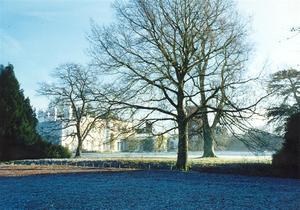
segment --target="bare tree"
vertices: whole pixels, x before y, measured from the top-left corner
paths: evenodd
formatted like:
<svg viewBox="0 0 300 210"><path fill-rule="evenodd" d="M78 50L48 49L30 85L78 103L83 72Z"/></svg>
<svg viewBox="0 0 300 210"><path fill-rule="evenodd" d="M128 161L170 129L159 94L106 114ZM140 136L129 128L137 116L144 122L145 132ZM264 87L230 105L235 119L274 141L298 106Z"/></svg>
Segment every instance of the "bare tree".
<svg viewBox="0 0 300 210"><path fill-rule="evenodd" d="M128 2L119 2L115 4L118 20L116 24L109 27L100 27L94 23L89 38L91 45L91 53L94 63L102 74L114 78L114 82L107 90L110 103L122 109L142 110L144 119L150 120L154 123L164 122L169 126L163 133L176 129L179 137L177 163L177 168L183 170L187 169L188 129L188 123L196 117L201 118L204 122L204 131L210 133L208 113L215 114L214 126L219 123L219 119L226 113L242 112L250 109L255 105L238 107L234 100L228 100L229 92L233 97L234 87L247 82L237 78L239 74L234 73L242 70L248 49L243 43L245 35L244 27L239 23L238 18L234 12L234 6L231 1L211 0L160 0L156 1L140 0L132 0ZM188 107L195 107L192 112L187 112Z"/></svg>
<svg viewBox="0 0 300 210"><path fill-rule="evenodd" d="M244 65L248 58L249 48L246 41L247 32L244 25L238 20L238 16L232 9L232 2L228 1L208 1L205 11L205 21L199 34L201 45L201 51L196 56L201 61L197 66L198 73L198 78L192 77L198 80L199 87L200 93L200 105L197 106L197 102L191 100L195 106L202 111L201 115L202 123L202 130L204 142L204 157L214 157L214 134L217 126L223 118L227 118L234 114L236 116L241 115L240 112L248 110L253 106L246 107L245 104L238 104L236 99L241 99L241 86L252 79L244 79L243 73L245 69ZM212 110L214 111L210 121L208 114Z"/></svg>
<svg viewBox="0 0 300 210"><path fill-rule="evenodd" d="M90 69L87 69L77 64L70 63L64 64L55 69L55 70L51 76L56 81L53 83L41 83L38 92L41 95L47 96L50 99L53 106L70 106L71 110L70 116L59 119L64 123L62 129L71 127L75 127L74 131L73 131L67 135L76 137L77 141L77 147L75 157L79 157L81 152L83 141L89 136L91 129L95 127L97 123L107 110L104 106L104 102L100 102L100 97L95 100L95 89L99 85L96 77ZM99 95L99 91L97 91L98 95Z"/></svg>

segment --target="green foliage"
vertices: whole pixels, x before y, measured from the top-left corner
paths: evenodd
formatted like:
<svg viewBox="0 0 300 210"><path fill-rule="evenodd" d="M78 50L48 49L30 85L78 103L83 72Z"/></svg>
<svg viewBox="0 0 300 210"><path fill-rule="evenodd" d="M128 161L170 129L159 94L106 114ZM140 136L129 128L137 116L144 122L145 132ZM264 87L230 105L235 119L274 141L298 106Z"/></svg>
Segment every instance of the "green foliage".
<svg viewBox="0 0 300 210"><path fill-rule="evenodd" d="M37 121L35 114L31 107L29 98L25 98L22 90L16 78L13 70L13 66L10 64L5 67L1 64L0 69L0 139L0 160L23 159L28 158L57 157L61 154L65 157L67 153L64 149L59 146L50 145L42 141L36 131Z"/></svg>
<svg viewBox="0 0 300 210"><path fill-rule="evenodd" d="M0 75L0 120L1 118L0 127L0 140L10 139L11 141L20 142L24 141L29 144L32 144L37 141L37 138L35 130L37 123L34 113L30 105L29 99L24 97L23 90L20 90L20 86L14 74L13 67L11 64L6 67L1 66Z"/></svg>
<svg viewBox="0 0 300 210"><path fill-rule="evenodd" d="M277 168L284 173L290 176L300 178L300 131L299 127L300 123L300 112L292 115L287 122L286 126L285 141L281 150L273 156L273 163L272 161L273 166Z"/></svg>
<svg viewBox="0 0 300 210"><path fill-rule="evenodd" d="M20 88L19 84L15 76L12 64L5 67L1 65L0 70L0 136L0 159L6 159L13 158L13 153L15 153L16 158L22 157L24 152L20 151L19 147L23 147L26 145L31 145L37 142L38 138L35 129L37 122L33 111L30 105L29 98L25 99L23 92Z"/></svg>
<svg viewBox="0 0 300 210"><path fill-rule="evenodd" d="M276 105L270 107L267 111L267 116L269 119L269 123L274 123L276 126L276 132L281 134L284 130L284 123L291 115L300 111L300 72L294 69L288 69L290 70L285 70L277 72L271 75L271 79L268 86L269 92L276 96Z"/></svg>
<svg viewBox="0 0 300 210"><path fill-rule="evenodd" d="M39 140L33 147L37 150L36 152L37 158L70 158L71 156L71 152L66 148L60 145L55 145L45 141L41 140Z"/></svg>
<svg viewBox="0 0 300 210"><path fill-rule="evenodd" d="M272 107L268 109L267 116L269 119L269 123L273 123L273 121L276 125L275 132L278 133L282 133L282 132L284 129L284 122L286 122L289 117L295 113L299 112L300 111L300 107L296 104L292 105L284 104L282 104L277 107Z"/></svg>

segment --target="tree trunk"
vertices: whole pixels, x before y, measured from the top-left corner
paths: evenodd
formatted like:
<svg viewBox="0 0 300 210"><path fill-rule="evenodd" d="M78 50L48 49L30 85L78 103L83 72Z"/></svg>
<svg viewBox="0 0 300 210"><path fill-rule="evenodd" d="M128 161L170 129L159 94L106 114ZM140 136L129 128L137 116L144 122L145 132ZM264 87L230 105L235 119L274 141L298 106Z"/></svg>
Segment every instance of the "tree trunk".
<svg viewBox="0 0 300 210"><path fill-rule="evenodd" d="M78 139L78 145L76 149L75 158L82 156L81 155L82 141Z"/></svg>
<svg viewBox="0 0 300 210"><path fill-rule="evenodd" d="M216 157L214 150L214 137L211 129L209 125L207 115L205 114L203 114L207 116L204 116L203 119L203 137L204 141L203 152L203 156L201 157Z"/></svg>
<svg viewBox="0 0 300 210"><path fill-rule="evenodd" d="M187 170L187 160L188 140L187 123L183 121L184 122L178 122L179 139L178 140L178 148L177 159L176 168L180 170Z"/></svg>
<svg viewBox="0 0 300 210"><path fill-rule="evenodd" d="M205 76L206 68L208 64L208 63L207 59L206 61L200 72L199 83L200 83L200 87L202 91L200 91L201 100L202 112L202 119L203 127L202 125L203 133L203 138L204 142L203 151L203 157L216 157L215 153L214 152L214 140L213 136L209 123L208 118L207 101L205 89Z"/></svg>
<svg viewBox="0 0 300 210"><path fill-rule="evenodd" d="M181 75L178 75L179 84L178 88L177 103L177 111L178 137L178 148L177 157L176 168L179 170L187 170L187 160L188 140L188 123L186 119L186 112L184 102L184 82L183 78L185 78Z"/></svg>

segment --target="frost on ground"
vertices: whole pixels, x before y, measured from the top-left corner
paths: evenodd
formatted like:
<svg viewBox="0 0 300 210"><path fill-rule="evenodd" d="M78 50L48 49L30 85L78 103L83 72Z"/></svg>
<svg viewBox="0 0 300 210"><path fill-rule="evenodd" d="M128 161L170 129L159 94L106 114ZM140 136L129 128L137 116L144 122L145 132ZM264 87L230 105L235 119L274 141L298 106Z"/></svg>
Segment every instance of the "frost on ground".
<svg viewBox="0 0 300 210"><path fill-rule="evenodd" d="M300 209L300 180L259 177L253 177L230 175L210 174L194 172L156 171L130 171L121 173L93 173L71 174L43 175L16 177L0 177L0 209Z"/></svg>

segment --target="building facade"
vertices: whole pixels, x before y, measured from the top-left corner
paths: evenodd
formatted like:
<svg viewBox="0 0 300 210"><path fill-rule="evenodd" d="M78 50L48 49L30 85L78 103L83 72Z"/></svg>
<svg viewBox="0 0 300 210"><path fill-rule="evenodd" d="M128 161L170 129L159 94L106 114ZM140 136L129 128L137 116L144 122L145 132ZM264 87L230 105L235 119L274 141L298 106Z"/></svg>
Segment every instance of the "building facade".
<svg viewBox="0 0 300 210"><path fill-rule="evenodd" d="M112 152L125 151L127 147L127 143L129 138L133 135L132 129L130 123L119 120L98 119L93 126L84 140L82 147L82 151L108 152ZM76 135L76 127L68 122L68 124L65 119L71 119L72 117L71 109L68 107L48 109L47 111L40 111L36 114L39 121L37 128L38 132L42 137L45 140L55 144L61 145L67 148L71 151L75 151L77 147L78 143ZM88 116L83 118L82 123L82 129L84 129L94 118Z"/></svg>
<svg viewBox="0 0 300 210"><path fill-rule="evenodd" d="M176 151L178 146L178 136L165 134L162 136L154 136L152 124L146 122L142 128L134 128L133 124L128 122L114 119L98 119L83 142L82 147L82 152L144 152L142 151L151 152ZM71 108L67 106L61 107L49 109L46 111L40 111L36 114L39 122L37 128L38 132L42 137L45 140L54 144L62 145L73 152L77 150L78 141L76 135L76 129L75 125L70 125L70 121L73 117ZM87 116L82 119L81 126L83 131L89 123L95 119L92 117Z"/></svg>

